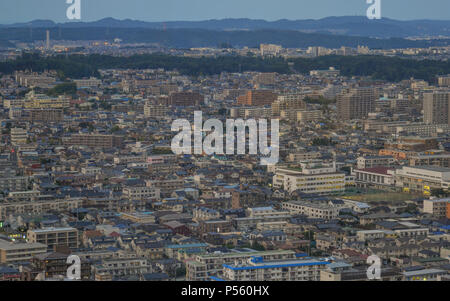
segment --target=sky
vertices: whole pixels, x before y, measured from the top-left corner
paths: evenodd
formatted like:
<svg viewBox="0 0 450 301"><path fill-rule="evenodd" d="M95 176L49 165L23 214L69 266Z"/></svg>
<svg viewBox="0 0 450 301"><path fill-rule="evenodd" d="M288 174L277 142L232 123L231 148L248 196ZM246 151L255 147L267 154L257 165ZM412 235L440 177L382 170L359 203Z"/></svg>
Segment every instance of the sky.
<svg viewBox="0 0 450 301"><path fill-rule="evenodd" d="M81 21L93 21L108 17L119 19L130 19L148 21L202 20L232 18L246 18L271 20L288 19L292 20L305 19L318 19L330 16L345 16L366 15L366 10L370 5L364 0L81 0ZM58 22L69 22L66 16L66 11L69 6L65 0L0 0L0 24L9 24L39 19L52 20ZM450 20L450 0L380 0L382 4L382 17L400 20L431 19Z"/></svg>

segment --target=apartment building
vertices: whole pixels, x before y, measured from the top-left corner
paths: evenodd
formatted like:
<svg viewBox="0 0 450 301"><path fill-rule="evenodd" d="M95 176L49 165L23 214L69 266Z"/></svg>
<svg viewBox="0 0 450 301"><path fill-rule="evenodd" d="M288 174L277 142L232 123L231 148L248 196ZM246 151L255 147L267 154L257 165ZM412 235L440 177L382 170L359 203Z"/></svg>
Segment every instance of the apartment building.
<svg viewBox="0 0 450 301"><path fill-rule="evenodd" d="M0 218L4 219L11 215L30 213L36 214L36 215L45 213L50 212L61 212L83 207L83 199L74 198L72 199L52 199L42 200L36 200L32 201L28 200L23 201L17 200L9 202L4 202L0 203Z"/></svg>
<svg viewBox="0 0 450 301"><path fill-rule="evenodd" d="M304 95L300 94L284 94L278 96L276 101L275 101L271 104L272 112L272 116L277 117L281 116L281 112L284 111L286 112L292 110L302 110L306 109L306 103L302 100L304 99Z"/></svg>
<svg viewBox="0 0 450 301"><path fill-rule="evenodd" d="M38 108L40 109L29 109L24 111L25 116L27 116L27 117L30 122L43 122L47 123L56 122L62 122L64 119L64 113L62 109L42 108Z"/></svg>
<svg viewBox="0 0 450 301"><path fill-rule="evenodd" d="M239 105L256 106L269 106L278 98L277 94L269 90L250 90L252 91L247 91L247 93L238 97L237 101Z"/></svg>
<svg viewBox="0 0 450 301"><path fill-rule="evenodd" d="M374 111L375 107L376 92L375 89L369 88L357 88L355 89L349 89L344 91L337 96L337 106L338 118L342 120L363 119L367 117L369 113Z"/></svg>
<svg viewBox="0 0 450 301"><path fill-rule="evenodd" d="M186 280L191 281L202 281L209 280L209 276L221 276L223 273L223 265L225 264L246 263L252 256L262 257L263 259L268 261L273 260L284 260L295 259L295 252L290 250L259 251L251 250L233 250L232 252L226 253L203 254L194 256L194 259L186 262Z"/></svg>
<svg viewBox="0 0 450 301"><path fill-rule="evenodd" d="M26 242L11 242L0 239L0 263L4 264L7 263L21 262L31 260L35 255L43 254L47 252L47 245L45 244L34 242L24 243Z"/></svg>
<svg viewBox="0 0 450 301"><path fill-rule="evenodd" d="M320 110L297 110L299 111L294 111L295 113L295 121L301 123L306 123L320 120L323 116L322 115L322 111Z"/></svg>
<svg viewBox="0 0 450 301"><path fill-rule="evenodd" d="M424 200L423 203L423 211L424 213L428 213L432 215L436 218L444 218L448 215L447 213L448 205L450 202L450 198L445 198L443 199L434 199Z"/></svg>
<svg viewBox="0 0 450 301"><path fill-rule="evenodd" d="M330 205L321 204L309 202L301 201L291 201L287 202L282 202L282 209L287 210L292 214L299 214L308 216L310 218L318 218L327 220L331 220L337 217L341 208Z"/></svg>
<svg viewBox="0 0 450 301"><path fill-rule="evenodd" d="M10 136L12 145L18 146L27 144L28 134L27 130L22 128L11 128Z"/></svg>
<svg viewBox="0 0 450 301"><path fill-rule="evenodd" d="M427 124L449 124L449 113L450 105L449 107L450 96L450 92L441 92L436 91L431 93L424 93L423 98L425 99L423 100L424 122Z"/></svg>
<svg viewBox="0 0 450 301"><path fill-rule="evenodd" d="M287 160L290 162L297 162L304 161L308 161L320 158L322 154L319 152L305 152L303 153L291 153L287 156Z"/></svg>
<svg viewBox="0 0 450 301"><path fill-rule="evenodd" d="M4 191L8 190L9 191L24 191L28 189L29 187L30 181L30 177L22 176L19 176L15 177L0 177L0 191Z"/></svg>
<svg viewBox="0 0 450 301"><path fill-rule="evenodd" d="M247 263L241 264L224 264L223 279L231 281L320 281L320 271L324 269L330 262L314 258L310 259L300 259L286 260L266 261L260 257L254 256Z"/></svg>
<svg viewBox="0 0 450 301"><path fill-rule="evenodd" d="M388 156L359 156L357 159L357 168L359 169L363 169L377 167L390 167L394 165L395 161L394 157Z"/></svg>
<svg viewBox="0 0 450 301"><path fill-rule="evenodd" d="M450 166L450 154L418 154L409 157L409 165L412 166L433 166L449 168Z"/></svg>
<svg viewBox="0 0 450 301"><path fill-rule="evenodd" d="M114 135L94 134L74 134L67 139L63 139L63 143L68 146L85 146L93 148L106 148L121 147L123 143L123 137Z"/></svg>
<svg viewBox="0 0 450 301"><path fill-rule="evenodd" d="M450 87L450 75L446 75L448 76L439 76L438 79L438 85L441 87Z"/></svg>
<svg viewBox="0 0 450 301"><path fill-rule="evenodd" d="M98 88L102 83L103 82L99 79L92 77L88 79L75 79L74 82L76 83L77 87L77 89L90 88Z"/></svg>
<svg viewBox="0 0 450 301"><path fill-rule="evenodd" d="M95 265L93 267L93 273L96 275L108 274L114 277L126 276L133 275L141 275L147 273L152 272L152 267L149 263L147 259L141 258L112 258L103 260L101 264Z"/></svg>
<svg viewBox="0 0 450 301"><path fill-rule="evenodd" d="M303 193L312 194L326 194L342 192L345 190L345 173L341 173L336 171L335 163L328 164L320 162L309 162L305 163L300 163L300 167L296 168L279 168L277 169L273 178L273 188L283 188L288 191L292 192L297 190Z"/></svg>
<svg viewBox="0 0 450 301"><path fill-rule="evenodd" d="M144 107L144 113L145 117L150 118L163 118L167 116L168 108L167 106L163 105L159 105L149 104L147 103Z"/></svg>
<svg viewBox="0 0 450 301"><path fill-rule="evenodd" d="M196 92L174 92L170 93L168 101L170 106L198 106L204 102L204 96Z"/></svg>
<svg viewBox="0 0 450 301"><path fill-rule="evenodd" d="M382 230L364 230L360 231L356 231L356 236L359 242L360 241L365 241L363 242L370 240L383 238L386 236L386 232Z"/></svg>
<svg viewBox="0 0 450 301"><path fill-rule="evenodd" d="M28 230L27 235L28 240L32 243L41 243L47 245L49 251L54 250L54 247L59 246L65 246L73 249L79 247L79 243L78 230L74 228L50 228L36 229Z"/></svg>
<svg viewBox="0 0 450 301"><path fill-rule="evenodd" d="M160 198L160 189L146 186L127 186L122 189L122 195L128 199L131 200L142 200L155 199L155 200Z"/></svg>
<svg viewBox="0 0 450 301"><path fill-rule="evenodd" d="M210 208L204 207L197 207L193 209L193 219L197 221L204 220L212 220L219 219L221 216L220 212L216 210Z"/></svg>

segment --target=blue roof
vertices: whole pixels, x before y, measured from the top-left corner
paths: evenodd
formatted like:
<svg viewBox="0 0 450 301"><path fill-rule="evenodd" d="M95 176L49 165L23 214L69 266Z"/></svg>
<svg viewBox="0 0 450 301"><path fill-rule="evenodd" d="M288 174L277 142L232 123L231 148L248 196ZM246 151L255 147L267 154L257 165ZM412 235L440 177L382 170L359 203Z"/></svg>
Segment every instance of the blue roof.
<svg viewBox="0 0 450 301"><path fill-rule="evenodd" d="M192 244L181 244L173 245L169 245L166 247L172 249L179 248L189 248L202 247L206 247L209 245L205 243L194 243Z"/></svg>
<svg viewBox="0 0 450 301"><path fill-rule="evenodd" d="M325 265L330 264L330 262L320 261L316 261L318 262L303 262L287 264L279 264L269 265L253 266L249 266L235 267L225 264L222 266L233 270L246 270L261 269L276 268L289 267L304 266Z"/></svg>

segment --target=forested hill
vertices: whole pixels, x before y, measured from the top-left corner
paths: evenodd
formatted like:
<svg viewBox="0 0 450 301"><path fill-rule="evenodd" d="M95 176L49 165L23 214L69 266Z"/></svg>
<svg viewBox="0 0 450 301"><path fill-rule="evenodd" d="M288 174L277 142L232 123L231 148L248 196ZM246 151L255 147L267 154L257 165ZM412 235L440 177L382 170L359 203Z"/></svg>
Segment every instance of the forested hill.
<svg viewBox="0 0 450 301"><path fill-rule="evenodd" d="M267 29L243 31L223 31L199 29L169 29L165 30L159 29L137 28L83 27L77 28L43 27L35 28L29 27L20 27L16 28L0 28L0 42L17 41L29 42L46 40L46 29L50 30L51 40L112 40L118 37L126 43L152 43L167 47L176 48L209 47L216 47L223 42L235 47L258 47L262 43L268 43L281 45L286 48L306 48L310 46L320 46L330 48L339 48L343 46L356 48L359 44L375 49L408 48L412 47L419 48L424 48L432 46L446 46L450 43L450 39L416 40L397 38L384 39L319 33L306 33L298 31L288 30Z"/></svg>
<svg viewBox="0 0 450 301"><path fill-rule="evenodd" d="M142 55L137 55L129 57L118 57L103 55L92 55L84 56L78 55L46 57L41 57L37 54L25 54L14 61L0 62L0 73L10 74L17 70L32 70L38 72L46 70L57 70L61 76L72 78L79 78L93 76L98 76L98 69L123 68L148 69L163 68L167 70L177 70L183 74L196 76L218 74L222 72L240 72L251 71L287 73L293 72L288 63L293 61L296 72L307 74L310 70L325 69L331 66L340 70L344 76L370 76L376 79L391 81L398 81L411 78L422 79L434 83L437 75L450 74L450 62L426 60L412 60L399 58L376 56L325 56L312 59L304 58L286 60L282 58L276 58L264 59L260 57L244 56L231 56L194 58L174 56L160 54Z"/></svg>

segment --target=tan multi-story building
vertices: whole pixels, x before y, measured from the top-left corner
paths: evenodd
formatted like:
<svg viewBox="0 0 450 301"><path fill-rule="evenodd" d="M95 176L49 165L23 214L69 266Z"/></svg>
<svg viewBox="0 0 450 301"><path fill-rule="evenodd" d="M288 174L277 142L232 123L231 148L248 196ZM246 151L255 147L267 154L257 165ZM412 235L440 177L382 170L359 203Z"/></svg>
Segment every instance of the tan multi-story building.
<svg viewBox="0 0 450 301"><path fill-rule="evenodd" d="M20 128L11 128L11 132L10 133L11 137L11 141L12 145L18 146L19 145L23 145L27 143L28 135L28 133L26 129Z"/></svg>
<svg viewBox="0 0 450 301"><path fill-rule="evenodd" d="M64 246L75 249L79 247L79 243L78 230L75 228L66 227L68 228L52 228L36 229L28 230L27 235L29 242L34 243L41 243L47 245L50 251L54 249L54 247L60 246Z"/></svg>
<svg viewBox="0 0 450 301"><path fill-rule="evenodd" d="M434 217L439 218L443 218L447 217L447 209L448 205L450 202L450 198L445 198L443 199L436 199L424 200L423 203L423 212L426 213L432 214Z"/></svg>
<svg viewBox="0 0 450 301"><path fill-rule="evenodd" d="M306 152L304 153L293 153L289 154L287 158L289 162L294 162L307 161L317 159L321 157L321 153L319 152Z"/></svg>
<svg viewBox="0 0 450 301"><path fill-rule="evenodd" d="M60 96L56 98L50 97L44 94L36 94L33 90L26 95L24 106L27 109L61 109L70 107L70 99L64 96Z"/></svg>
<svg viewBox="0 0 450 301"><path fill-rule="evenodd" d="M317 121L321 119L322 119L322 111L318 110L295 110L294 116L297 118L293 119L297 122L301 123L305 123L313 121Z"/></svg>
<svg viewBox="0 0 450 301"><path fill-rule="evenodd" d="M426 154L420 154L409 157L409 165L412 166L431 166L444 167L449 168L450 166L450 154L438 154L434 155Z"/></svg>
<svg viewBox="0 0 450 301"><path fill-rule="evenodd" d="M123 142L123 137L114 135L94 134L75 134L67 139L63 139L64 144L70 146L85 146L93 148L107 148L118 147L122 146Z"/></svg>
<svg viewBox="0 0 450 301"><path fill-rule="evenodd" d="M281 115L281 111L285 111L306 109L306 103L302 100L304 99L304 95L300 94L284 94L278 96L276 101L273 102L271 106L272 108L272 114L274 117L278 117Z"/></svg>
<svg viewBox="0 0 450 301"><path fill-rule="evenodd" d="M47 252L47 245L45 244L33 242L28 243L16 242L8 242L0 239L0 263L4 264L7 263L19 262L31 260L34 256L39 254L43 254Z"/></svg>
<svg viewBox="0 0 450 301"><path fill-rule="evenodd" d="M123 188L122 192L123 196L130 200L134 200L153 199L155 200L160 198L160 189L147 186L128 186Z"/></svg>
<svg viewBox="0 0 450 301"><path fill-rule="evenodd" d="M329 205L319 204L314 203L310 202L296 201L292 201L288 202L282 202L282 208L289 211L292 214L298 214L305 215L311 218L318 218L328 220L334 219L339 215L339 211L341 208Z"/></svg>
<svg viewBox="0 0 450 301"><path fill-rule="evenodd" d="M424 93L423 98L424 122L427 124L449 124L449 113L450 105L449 107L450 96L450 92L434 92L432 93Z"/></svg>
<svg viewBox="0 0 450 301"><path fill-rule="evenodd" d="M70 210L82 207L83 203L83 199L49 199L51 200L19 201L15 200L10 202L4 202L0 203L0 218L3 219L7 218L10 215L30 213L36 214L40 214L50 212L61 212Z"/></svg>
<svg viewBox="0 0 450 301"><path fill-rule="evenodd" d="M438 85L442 87L450 87L450 75L446 75L448 76L439 76L438 79Z"/></svg>
<svg viewBox="0 0 450 301"><path fill-rule="evenodd" d="M167 106L161 105L146 104L144 107L144 113L145 117L150 118L162 118L166 117L168 110Z"/></svg>
<svg viewBox="0 0 450 301"><path fill-rule="evenodd" d="M78 89L83 88L98 88L102 83L103 82L99 79L92 77L88 79L77 79L73 81L76 83Z"/></svg>
<svg viewBox="0 0 450 301"><path fill-rule="evenodd" d="M373 112L375 108L376 90L371 88L358 88L354 89L345 90L337 96L337 104L338 118L342 120L365 119L368 115L368 113Z"/></svg>

